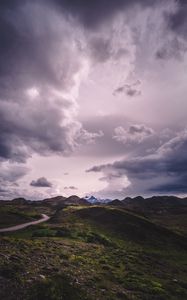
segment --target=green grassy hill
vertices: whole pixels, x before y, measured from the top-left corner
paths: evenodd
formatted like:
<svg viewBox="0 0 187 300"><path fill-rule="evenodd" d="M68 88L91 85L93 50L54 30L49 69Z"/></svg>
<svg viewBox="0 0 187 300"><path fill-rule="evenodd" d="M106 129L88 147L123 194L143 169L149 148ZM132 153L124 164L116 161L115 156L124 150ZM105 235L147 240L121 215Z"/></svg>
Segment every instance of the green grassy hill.
<svg viewBox="0 0 187 300"><path fill-rule="evenodd" d="M83 219L89 220L111 232L115 233L118 237L128 241L128 240L145 245L156 246L162 246L166 247L166 243L174 243L177 245L182 244L185 248L187 245L186 240L182 238L170 231L163 227L157 225L153 223L145 218L123 210L115 207L111 208L105 207L93 207L86 209L78 210L75 214Z"/></svg>
<svg viewBox="0 0 187 300"><path fill-rule="evenodd" d="M2 235L0 242L0 293L1 299L11 300L15 299L42 300L46 299L53 300L113 300L118 299L141 300L175 300L187 298L187 269L186 264L187 258L185 237L154 223L147 219L117 207L99 206L70 206L64 209L58 209L47 223L31 227L21 231Z"/></svg>

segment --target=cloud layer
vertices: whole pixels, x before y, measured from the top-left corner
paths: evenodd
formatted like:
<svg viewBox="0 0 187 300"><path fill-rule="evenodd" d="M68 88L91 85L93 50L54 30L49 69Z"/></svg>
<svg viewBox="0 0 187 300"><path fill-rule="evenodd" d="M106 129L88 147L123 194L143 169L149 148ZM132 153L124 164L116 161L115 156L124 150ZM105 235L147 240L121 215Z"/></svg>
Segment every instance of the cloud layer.
<svg viewBox="0 0 187 300"><path fill-rule="evenodd" d="M187 177L186 160L187 132L185 130L158 148L156 152L150 155L131 158L129 158L109 164L92 167L88 172L103 172L105 175L104 180L108 182L111 181L112 177L123 178L127 178L130 183L127 185L121 185L122 194L127 194L136 195L137 193L141 193L145 195L151 193L168 193L183 194L187 192L186 181Z"/></svg>
<svg viewBox="0 0 187 300"><path fill-rule="evenodd" d="M36 198L44 195L32 187L49 187L43 191L56 194L77 189L72 184L79 177L78 190L87 194L86 188L92 181L96 185L95 192L103 183L103 190L99 193L107 196L121 196L125 193L131 194L142 193L186 193L186 159L185 155L186 139L186 105L187 21L187 6L184 0L175 1L127 0L97 0L93 1L77 0L14 0L1 0L0 5L0 178L0 195L30 195ZM60 180L64 173L69 174L68 179ZM85 168L90 169L89 174L84 172ZM104 173L99 180L99 172Z"/></svg>
<svg viewBox="0 0 187 300"><path fill-rule="evenodd" d="M0 112L0 126L1 130L0 145L0 156L4 159L11 159L15 161L24 161L34 152L44 155L54 153L65 155L69 154L79 144L92 140L97 137L96 133L90 133L83 129L81 123L76 120L76 116L78 107L76 100L81 79L87 72L88 63L82 51L81 40L81 35L78 30L74 30L71 23L66 21L63 17L52 10L49 5L44 5L42 1L30 3L29 1L18 1L17 6L13 8L10 2L1 4L3 8L0 20L1 24L0 35ZM79 41L75 38L79 35Z"/></svg>

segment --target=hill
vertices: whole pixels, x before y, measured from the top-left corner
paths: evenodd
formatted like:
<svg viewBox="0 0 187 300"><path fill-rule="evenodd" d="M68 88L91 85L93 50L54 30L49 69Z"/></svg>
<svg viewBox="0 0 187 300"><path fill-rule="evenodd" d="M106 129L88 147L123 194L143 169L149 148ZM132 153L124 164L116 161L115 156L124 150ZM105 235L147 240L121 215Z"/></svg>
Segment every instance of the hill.
<svg viewBox="0 0 187 300"><path fill-rule="evenodd" d="M15 205L11 204L3 206L7 208L23 210L24 214L33 211L40 212L45 208L51 215L51 219L45 223L12 233L1 234L0 241L0 298L8 300L18 299L35 300L116 300L120 299L135 300L175 300L187 298L187 270L186 266L187 256L187 244L185 236L155 223L151 219L124 208L118 200L111 205L77 205L81 199L73 196L68 199L69 205L63 206L57 204L67 200L58 198L55 206L51 206L49 199L49 205L44 201L40 204Z"/></svg>
<svg viewBox="0 0 187 300"><path fill-rule="evenodd" d="M140 196L133 198L129 198L129 197L122 200L123 205L127 208L138 212L147 213L145 212L152 213L157 213L161 214L170 211L170 212L174 211L174 213L179 212L187 212L187 199L185 198L180 198L173 196L154 196L150 198L144 198Z"/></svg>
<svg viewBox="0 0 187 300"><path fill-rule="evenodd" d="M6 204L8 205L0 206L0 228L9 227L19 224L28 222L33 221L40 218L40 213L33 209L21 207L23 208L20 209L20 205L18 208L18 204L14 205Z"/></svg>
<svg viewBox="0 0 187 300"><path fill-rule="evenodd" d="M123 206L123 202L117 199L111 201L107 204L110 206Z"/></svg>
<svg viewBox="0 0 187 300"><path fill-rule="evenodd" d="M146 198L139 197L131 198L126 198L122 201L124 209L127 209L136 213L142 215L159 224L173 230L178 233L185 234L187 238L187 198L180 198L173 196L152 196L154 197Z"/></svg>
<svg viewBox="0 0 187 300"><path fill-rule="evenodd" d="M66 197L61 196L57 196L55 197L47 198L43 200L43 204L44 203L56 206L57 205L60 203L64 203L64 202L66 199Z"/></svg>
<svg viewBox="0 0 187 300"><path fill-rule="evenodd" d="M80 209L74 212L82 219L86 219L91 221L95 224L101 226L106 229L111 233L112 232L116 235L123 239L132 241L137 243L155 245L155 246L162 244L165 248L167 243L173 242L177 245L182 243L185 248L187 245L186 241L177 235L170 231L149 221L147 219L126 211L116 208L111 209L107 207L91 207L87 209Z"/></svg>
<svg viewBox="0 0 187 300"><path fill-rule="evenodd" d="M44 198L43 203L54 206L59 206L59 205L63 206L70 205L89 205L89 203L86 199L78 197L79 196L73 195L69 197L58 196L50 198L45 199Z"/></svg>

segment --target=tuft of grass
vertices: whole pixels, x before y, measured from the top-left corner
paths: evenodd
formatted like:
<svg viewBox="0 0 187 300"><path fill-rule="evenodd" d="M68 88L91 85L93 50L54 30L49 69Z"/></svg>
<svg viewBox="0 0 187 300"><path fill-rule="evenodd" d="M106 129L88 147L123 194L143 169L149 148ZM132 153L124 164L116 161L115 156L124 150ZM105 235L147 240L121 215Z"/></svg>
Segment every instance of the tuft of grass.
<svg viewBox="0 0 187 300"><path fill-rule="evenodd" d="M101 244L105 246L109 246L113 245L112 241L107 237L103 234L100 234L96 232L89 232L85 237L85 241L89 243L96 243Z"/></svg>
<svg viewBox="0 0 187 300"><path fill-rule="evenodd" d="M30 295L29 300L61 300L88 300L88 298L85 294L80 288L80 287L76 286L69 277L63 274L59 274L49 278L48 278L35 284L32 289L32 295Z"/></svg>
<svg viewBox="0 0 187 300"><path fill-rule="evenodd" d="M55 237L56 235L56 231L53 230L49 228L41 228L43 229L38 229L33 231L32 236L33 237Z"/></svg>

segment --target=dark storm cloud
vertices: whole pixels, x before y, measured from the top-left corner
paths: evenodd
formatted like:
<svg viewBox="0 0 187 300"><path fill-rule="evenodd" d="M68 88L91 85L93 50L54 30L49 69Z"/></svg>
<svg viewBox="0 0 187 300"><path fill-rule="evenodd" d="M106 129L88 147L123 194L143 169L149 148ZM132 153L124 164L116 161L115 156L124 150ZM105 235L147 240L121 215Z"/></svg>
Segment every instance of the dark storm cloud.
<svg viewBox="0 0 187 300"><path fill-rule="evenodd" d="M178 4L177 9L175 12L169 15L166 15L166 18L168 18L168 24L171 29L172 30L180 35L185 38L187 37L187 5L186 0L180 0L175 2Z"/></svg>
<svg viewBox="0 0 187 300"><path fill-rule="evenodd" d="M187 4L185 0L179 0L173 2L177 5L176 6L173 12L168 13L164 13L163 17L164 17L167 29L169 29L169 34L173 32L173 38L167 41L167 37L163 45L156 52L156 58L163 60L168 60L166 59L174 58L181 59L186 51L187 51L187 44L186 46L187 38Z"/></svg>
<svg viewBox="0 0 187 300"><path fill-rule="evenodd" d="M153 191L162 192L166 192L182 193L187 192L187 187L186 183L187 177L187 158L186 154L187 140L187 135L186 131L181 133L177 136L161 146L153 155L142 156L133 158L128 158L125 160L117 161L111 164L96 166L92 167L88 172L102 172L105 174L105 178L109 180L108 176L110 177L111 172L113 172L119 176L123 177L125 174L131 182L131 190L149 193L149 192Z"/></svg>
<svg viewBox="0 0 187 300"><path fill-rule="evenodd" d="M75 78L82 69L82 63L79 53L80 49L75 43L72 30L66 22L65 18L59 16L43 1L21 1L3 1L0 5L1 10L0 13L0 159L10 160L24 162L34 152L44 155L53 153L65 155L70 154L78 144L92 140L98 136L96 133L88 133L82 127L81 123L75 120L76 103L71 93L72 89L76 86ZM62 92L67 95L62 96Z"/></svg>
<svg viewBox="0 0 187 300"><path fill-rule="evenodd" d="M38 187L52 187L52 183L48 181L45 177L41 177L36 180L32 180L30 184L31 186Z"/></svg>
<svg viewBox="0 0 187 300"><path fill-rule="evenodd" d="M126 8L131 7L134 5L138 4L142 6L153 6L155 5L155 1L151 0L97 0L93 1L81 0L55 0L56 4L64 10L64 9L75 17L77 17L80 22L84 24L86 28L92 29L98 25L99 25L105 21L112 18L115 14L123 9L128 9Z"/></svg>
<svg viewBox="0 0 187 300"><path fill-rule="evenodd" d="M33 2L36 6L36 7L27 1L19 1L24 5L16 7L14 11L7 8L1 12L0 17L0 89L0 96L4 96L6 99L7 91L10 96L10 85L12 89L11 96L15 95L15 92L18 92L19 87L25 88L38 81L43 84L47 84L51 86L67 88L73 84L72 79L67 77L70 65L68 61L68 51L67 46L63 48L64 52L63 55L67 57L67 65L59 65L59 69L63 66L63 72L59 73L55 66L55 60L53 63L51 55L56 52L56 55L60 44L59 40L60 32L53 30L49 15L49 11L47 7L43 7L40 5L41 1L37 4ZM36 14L35 15L32 20L32 14Z"/></svg>
<svg viewBox="0 0 187 300"><path fill-rule="evenodd" d="M61 151L63 147L61 147L59 142L51 139L55 131L61 140L62 136L62 131L59 125L60 119L60 114L57 108L51 107L46 100L46 95L42 96L45 98L34 105L28 103L28 99L24 99L23 90L36 83L43 81L51 84L50 76L53 84L56 77L51 75L52 68L49 68L49 64L47 60L48 50L43 51L48 39L43 39L42 35L37 38L36 34L32 30L33 25L30 20L26 20L18 5L14 11L11 10L13 4L10 1L1 3L2 10L0 16L0 101L0 126L1 130L0 143L0 157L7 159L11 159L19 161L24 161L29 155L24 146L26 144L32 145L31 148L38 148L42 150L46 144L49 149L53 150L57 149ZM28 1L17 1L17 4L24 4ZM48 38L49 48L51 38L49 34ZM48 129L46 126L47 122L51 125Z"/></svg>
<svg viewBox="0 0 187 300"><path fill-rule="evenodd" d="M0 156L3 158L22 162L29 157L29 153L36 152L43 154L50 154L51 152L62 153L71 149L71 147L68 143L68 131L72 130L66 126L60 126L61 119L60 106L55 106L55 103L51 104L45 99L41 99L35 103L35 105L29 102L22 107L20 103L0 102L0 126L1 130L0 143Z"/></svg>
<svg viewBox="0 0 187 300"><path fill-rule="evenodd" d="M143 6L154 6L156 1L144 0L97 0L93 1L81 0L41 0L37 1L19 0L1 0L0 5L0 155L1 159L23 162L35 152L44 155L55 153L65 155L73 151L76 145L86 141L92 141L97 137L102 136L102 132L92 133L85 131L80 123L71 118L68 113L76 109L74 99L57 94L56 91L62 91L68 94L75 83L75 78L79 73L82 66L80 59L82 50L76 34L71 38L72 30L67 29L67 20L72 21L68 16L72 16L91 30L106 20L110 19L118 12L137 4ZM109 38L97 36L91 36L87 42L93 58L99 62L105 61L113 55ZM124 92L131 97L140 94L141 91L134 86L127 85L119 88L116 93ZM176 31L183 27L176 21L180 8L176 13L169 17L169 22L171 29ZM27 95L26 91L34 86L40 95L33 98ZM115 53L116 57L127 55L127 49L121 48ZM75 23L72 32L76 31ZM160 57L166 55L161 52Z"/></svg>
<svg viewBox="0 0 187 300"><path fill-rule="evenodd" d="M158 6L164 4L168 5L170 1L158 0L160 1L148 0L97 0L93 1L81 0L56 0L52 3L56 3L58 8L60 7L63 11L77 19L87 29L93 31L99 26L108 20L111 22L112 18L119 12L129 11L127 9L132 9L137 5L142 8ZM161 59L180 58L186 50L186 47L178 37L180 36L186 39L187 35L187 4L185 0L171 1L171 7L175 2L176 7L173 11L167 12L163 11L163 17L169 29L177 35L172 40L163 42L163 46L159 47L155 54L156 58ZM91 54L100 61L106 61L111 54L110 40L102 39L94 39L90 42ZM133 96L137 94L136 89L128 88L128 95ZM119 88L119 92L121 92L120 87Z"/></svg>
<svg viewBox="0 0 187 300"><path fill-rule="evenodd" d="M187 177L182 177L182 180L177 178L172 181L169 183L157 185L156 187L151 187L149 191L155 193L168 193L183 194L187 193L187 188L186 184L187 180Z"/></svg>
<svg viewBox="0 0 187 300"><path fill-rule="evenodd" d="M0 8L1 10L4 9L11 9L16 7L24 2L29 1L27 0L13 0L15 1L9 0L1 0L0 4Z"/></svg>

